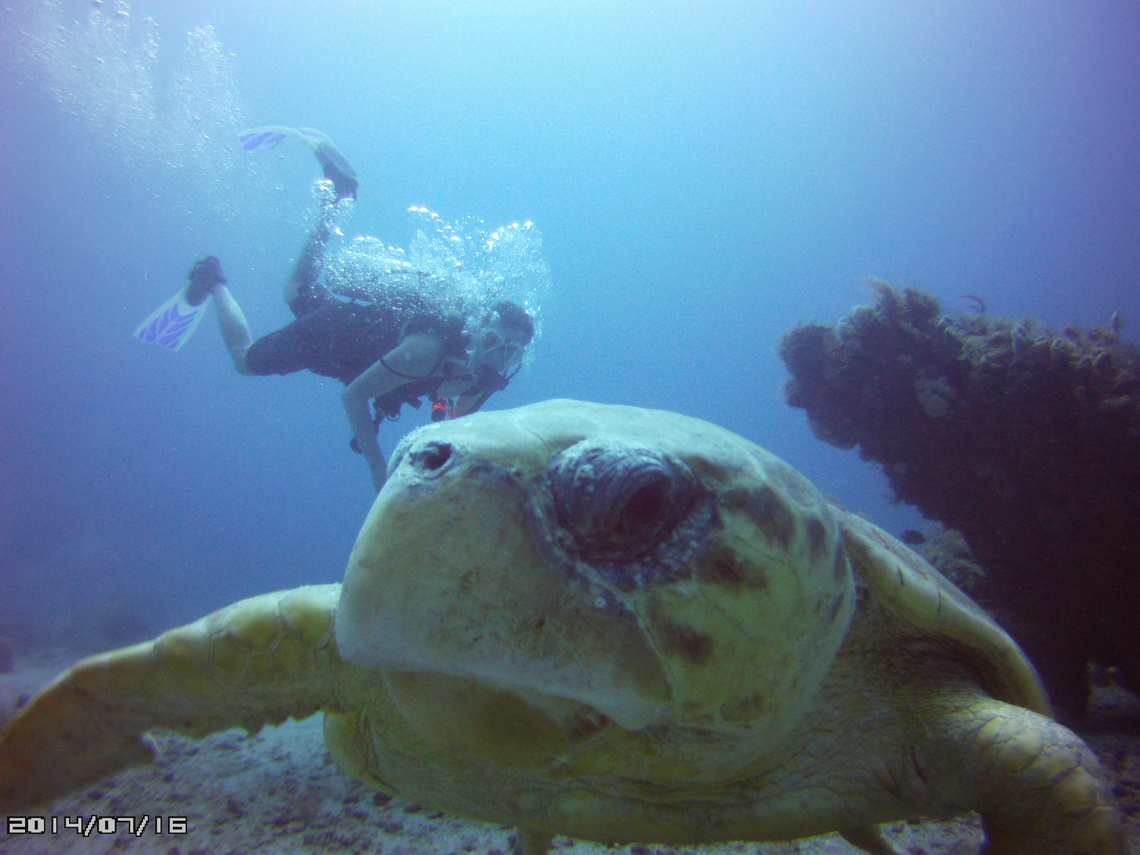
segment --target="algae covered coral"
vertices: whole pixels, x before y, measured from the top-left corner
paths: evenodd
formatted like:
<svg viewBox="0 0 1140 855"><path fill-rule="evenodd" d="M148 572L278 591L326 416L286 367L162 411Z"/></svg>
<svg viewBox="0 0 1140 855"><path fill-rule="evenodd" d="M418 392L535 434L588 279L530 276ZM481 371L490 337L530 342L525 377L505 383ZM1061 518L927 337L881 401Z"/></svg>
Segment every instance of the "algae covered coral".
<svg viewBox="0 0 1140 855"><path fill-rule="evenodd" d="M854 308L836 327L806 323L785 334L779 351L791 375L786 390L788 404L805 409L815 435L843 449L858 446L862 457L881 464L899 501L915 504L924 515L962 532L987 572L987 589L1011 628L1040 670L1058 707L1079 716L1087 703L1089 662L1117 667L1122 685L1140 694L1140 434L1140 351L1121 340L1119 318L1087 332L1070 327L1059 334L1035 321L991 318L983 310L949 318L932 295L875 281L876 302Z"/></svg>

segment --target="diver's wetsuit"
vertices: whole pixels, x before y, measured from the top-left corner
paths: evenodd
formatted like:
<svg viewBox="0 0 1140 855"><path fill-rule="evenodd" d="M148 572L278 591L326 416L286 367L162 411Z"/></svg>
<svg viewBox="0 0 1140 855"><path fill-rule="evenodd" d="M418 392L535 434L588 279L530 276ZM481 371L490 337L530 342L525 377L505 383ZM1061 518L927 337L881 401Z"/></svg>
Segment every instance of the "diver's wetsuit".
<svg viewBox="0 0 1140 855"><path fill-rule="evenodd" d="M447 315L416 295L401 295L400 305L348 302L337 298L323 285L311 280L298 288L298 296L288 303L297 319L281 329L260 338L250 345L245 356L248 369L255 375L288 374L303 370L338 379L347 385L396 347L409 333L428 332L441 336L445 345L441 365L453 358L463 364L466 354L462 317Z"/></svg>

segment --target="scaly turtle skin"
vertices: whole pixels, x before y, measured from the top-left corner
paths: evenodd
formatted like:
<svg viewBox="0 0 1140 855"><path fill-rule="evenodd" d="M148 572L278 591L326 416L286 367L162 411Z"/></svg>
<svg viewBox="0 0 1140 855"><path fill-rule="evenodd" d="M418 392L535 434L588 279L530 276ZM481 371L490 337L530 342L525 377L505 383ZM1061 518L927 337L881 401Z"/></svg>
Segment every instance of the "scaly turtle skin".
<svg viewBox="0 0 1140 855"><path fill-rule="evenodd" d="M873 525L829 505L802 476L763 449L707 423L667 413L562 400L425 427L403 441L352 553L344 582L247 599L150 642L82 661L41 693L7 729L0 744L0 799L6 809L48 800L154 754L146 731L160 727L195 736L238 725L251 729L323 711L328 748L347 773L417 803L520 828L524 848L542 850L555 833L605 842L689 843L798 838L837 830L870 851L888 851L876 824L911 817L981 812L990 852L1123 852L1123 828L1095 758L1077 736L1055 723L1032 667L1009 637L918 556Z"/></svg>

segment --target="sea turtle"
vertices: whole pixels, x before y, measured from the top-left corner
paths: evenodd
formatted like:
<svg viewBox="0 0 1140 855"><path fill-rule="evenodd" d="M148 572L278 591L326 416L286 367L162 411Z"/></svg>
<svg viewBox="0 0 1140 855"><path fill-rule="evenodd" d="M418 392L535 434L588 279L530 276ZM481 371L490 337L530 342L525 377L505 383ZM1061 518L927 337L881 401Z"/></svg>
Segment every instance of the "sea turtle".
<svg viewBox="0 0 1140 855"><path fill-rule="evenodd" d="M867 521L833 506L800 474L770 453L710 423L666 412L565 401L552 401L423 428L407 437L392 456L390 475L359 535L342 584L306 587L244 600L149 642L81 661L35 698L8 728L0 745L0 798L6 808L47 800L154 754L147 731L158 727L196 736L238 725L250 730L323 711L327 746L344 771L387 792L447 811L518 827L521 849L543 851L555 833L604 842L686 843L797 838L837 830L870 852L890 850L876 824L911 817L981 812L990 852L1122 852L1123 828L1094 756L1078 737L1055 722L1033 668L1006 634L916 554Z"/></svg>

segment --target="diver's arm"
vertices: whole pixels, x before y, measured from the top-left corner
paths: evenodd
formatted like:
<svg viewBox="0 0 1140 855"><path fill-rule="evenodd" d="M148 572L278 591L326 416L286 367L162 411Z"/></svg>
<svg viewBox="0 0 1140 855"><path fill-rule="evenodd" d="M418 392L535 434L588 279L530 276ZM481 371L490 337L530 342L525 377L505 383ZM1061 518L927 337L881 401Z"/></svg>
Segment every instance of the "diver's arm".
<svg viewBox="0 0 1140 855"><path fill-rule="evenodd" d="M379 445L369 406L369 399L350 392L351 386L342 394L346 413L357 445L369 466L374 486L377 491L381 489L386 479L386 461Z"/></svg>
<svg viewBox="0 0 1140 855"><path fill-rule="evenodd" d="M480 409L492 393L479 390L462 392L458 397L452 411L452 416L456 418L473 413Z"/></svg>
<svg viewBox="0 0 1140 855"><path fill-rule="evenodd" d="M296 298L303 287L312 286L322 274L327 248L334 228L337 209L336 203L322 198L318 220L304 246L301 254L294 266L285 286L284 297L286 304L290 303Z"/></svg>
<svg viewBox="0 0 1140 855"><path fill-rule="evenodd" d="M436 336L424 332L407 335L403 342L359 376L344 390L343 399L348 419L358 446L369 465L374 486L379 491L386 479L386 462L378 442L369 407L369 400L383 395L409 382L409 378L429 377L438 365L443 353L443 341Z"/></svg>

